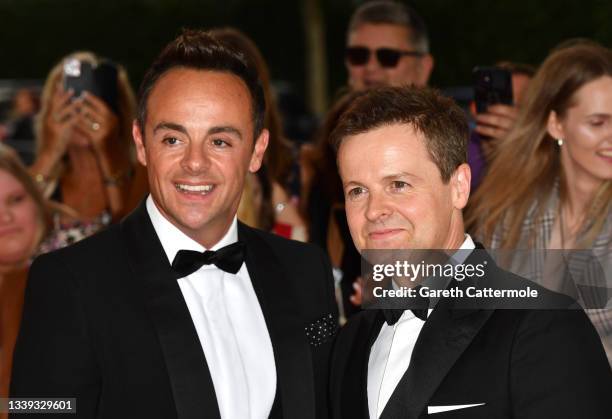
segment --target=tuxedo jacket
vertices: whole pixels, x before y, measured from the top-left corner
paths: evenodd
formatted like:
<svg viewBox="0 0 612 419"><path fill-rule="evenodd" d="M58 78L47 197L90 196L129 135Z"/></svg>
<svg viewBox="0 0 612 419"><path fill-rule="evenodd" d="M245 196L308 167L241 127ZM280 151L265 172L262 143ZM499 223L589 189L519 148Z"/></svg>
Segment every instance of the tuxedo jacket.
<svg viewBox="0 0 612 419"><path fill-rule="evenodd" d="M535 418L609 418L612 413L612 374L599 337L582 309L536 310L532 309L456 308L461 306L458 298L446 298L439 301L423 326L412 353L410 363L381 414L380 419L453 418ZM370 351L385 321L381 310L364 310L349 320L337 337L332 358L330 385L333 419L355 419L368 418L367 376ZM489 257L486 277L476 283L476 287L491 286L508 289L525 288L526 280L498 268ZM530 282L529 286L543 294L548 307L568 307L574 304L569 298L549 291ZM468 284L455 281L451 284L464 287ZM442 407L442 411L435 413L434 407ZM465 263L475 263L470 256Z"/></svg>
<svg viewBox="0 0 612 419"><path fill-rule="evenodd" d="M143 203L121 223L75 245L37 258L31 268L25 299L23 320L15 351L11 390L12 397L76 397L77 418L207 419L220 417L213 384L203 351L183 296ZM271 235L238 223L238 238L246 244L246 265L271 338L277 374L277 390L271 417L308 419L327 417L328 365L337 316L330 263L318 248ZM307 337L307 329L325 330L315 341Z"/></svg>

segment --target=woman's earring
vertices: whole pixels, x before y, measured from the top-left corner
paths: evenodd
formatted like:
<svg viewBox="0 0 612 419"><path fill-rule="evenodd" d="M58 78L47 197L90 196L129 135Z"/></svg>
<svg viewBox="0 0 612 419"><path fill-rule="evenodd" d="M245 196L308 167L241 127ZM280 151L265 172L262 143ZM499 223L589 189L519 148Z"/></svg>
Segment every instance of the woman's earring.
<svg viewBox="0 0 612 419"><path fill-rule="evenodd" d="M563 141L565 141L561 138L557 138L559 139L556 139L558 145L560 148L563 144Z"/></svg>

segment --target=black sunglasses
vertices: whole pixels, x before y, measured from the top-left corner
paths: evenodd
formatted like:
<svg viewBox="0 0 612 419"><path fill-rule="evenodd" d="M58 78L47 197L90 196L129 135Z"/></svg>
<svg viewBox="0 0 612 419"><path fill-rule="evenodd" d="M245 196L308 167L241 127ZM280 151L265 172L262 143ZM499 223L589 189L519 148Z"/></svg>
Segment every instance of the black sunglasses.
<svg viewBox="0 0 612 419"><path fill-rule="evenodd" d="M425 55L424 53L413 51L405 51L389 48L380 48L373 51L365 47L359 46L355 46L346 48L345 55L349 64L355 66L360 66L364 65L369 61L371 52L374 52L377 59L381 66L385 68L391 68L396 67L401 57L406 56L410 56L421 57Z"/></svg>

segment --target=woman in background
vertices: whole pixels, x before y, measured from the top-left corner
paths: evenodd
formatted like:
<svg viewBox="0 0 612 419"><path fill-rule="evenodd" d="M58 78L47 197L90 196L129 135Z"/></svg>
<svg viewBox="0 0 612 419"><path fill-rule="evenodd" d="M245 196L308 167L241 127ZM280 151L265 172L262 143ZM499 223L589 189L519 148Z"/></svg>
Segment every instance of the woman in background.
<svg viewBox="0 0 612 419"><path fill-rule="evenodd" d="M77 52L61 60L50 72L44 86L41 99L42 107L37 119L36 130L37 154L30 172L46 195L74 209L78 215L76 220L63 217L55 217L54 228L58 233L56 247L69 244L92 234L129 212L137 199L145 194L144 182L134 182L136 170L143 172L135 163L131 133L132 122L135 115L136 102L125 71L121 66L111 64L117 70L116 110L104 100L86 91L77 98L72 90L66 90L64 84L65 65L70 62L89 63L95 68L100 64L108 62L89 52Z"/></svg>
<svg viewBox="0 0 612 419"><path fill-rule="evenodd" d="M612 245L612 51L593 43L583 43L558 49L549 55L534 77L515 126L498 148L488 172L471 202L466 221L468 230L491 249L589 249L595 258L609 268ZM555 290L566 292L580 300L586 297L580 287L560 280L568 278L566 268L571 270L581 263L580 257L568 258L567 252L532 252L526 253L505 253L507 267L516 272L528 272L530 277ZM587 312L603 340L608 356L612 361L612 311L608 309L592 309Z"/></svg>
<svg viewBox="0 0 612 419"><path fill-rule="evenodd" d="M296 205L291 201L288 191L292 165L294 160L292 147L288 140L283 136L280 114L277 107L270 83L269 70L261 53L253 41L244 34L236 29L229 27L210 30L212 35L245 54L247 59L256 67L262 84L266 105L266 110L264 120L264 126L269 132L269 142L261 169L256 173L247 175L245 187L238 212L238 218L250 226L273 232L284 237L302 241L307 241L306 227L298 212Z"/></svg>
<svg viewBox="0 0 612 419"><path fill-rule="evenodd" d="M0 144L0 397L8 397L8 391L13 351L21 318L23 300L29 264L47 230L49 221L49 211L42 195L14 151ZM6 418L6 414L0 413L0 418Z"/></svg>
<svg viewBox="0 0 612 419"><path fill-rule="evenodd" d="M336 151L329 142L329 137L341 115L361 92L348 92L339 97L327 114L323 123L317 132L313 146L303 146L301 156L302 180L303 184L302 199L300 206L309 226L309 241L320 246L329 256L339 288L337 292L341 318L347 318L358 311L361 304L361 258L353 243L346 219L344 193L336 162Z"/></svg>

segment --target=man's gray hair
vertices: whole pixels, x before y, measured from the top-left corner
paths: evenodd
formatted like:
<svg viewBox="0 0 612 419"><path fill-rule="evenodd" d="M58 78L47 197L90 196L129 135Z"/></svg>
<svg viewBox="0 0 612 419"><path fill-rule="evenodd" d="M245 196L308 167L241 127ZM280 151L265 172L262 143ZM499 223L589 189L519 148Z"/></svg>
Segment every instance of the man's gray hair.
<svg viewBox="0 0 612 419"><path fill-rule="evenodd" d="M406 27L410 33L410 41L416 51L423 53L429 53L429 39L425 23L419 14L411 7L395 1L385 0L378 0L364 3L358 8L354 12L349 23L348 33L353 31L363 24L392 24Z"/></svg>

